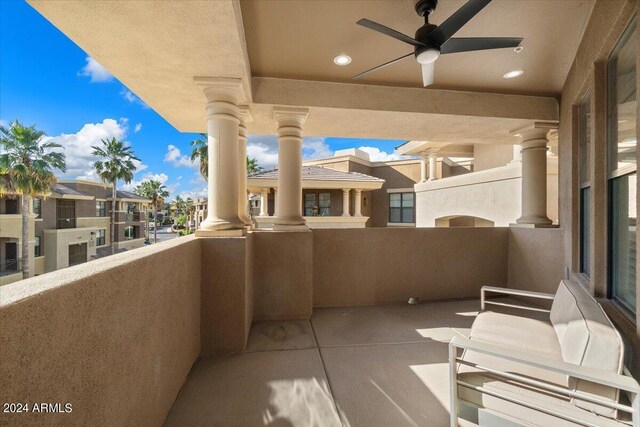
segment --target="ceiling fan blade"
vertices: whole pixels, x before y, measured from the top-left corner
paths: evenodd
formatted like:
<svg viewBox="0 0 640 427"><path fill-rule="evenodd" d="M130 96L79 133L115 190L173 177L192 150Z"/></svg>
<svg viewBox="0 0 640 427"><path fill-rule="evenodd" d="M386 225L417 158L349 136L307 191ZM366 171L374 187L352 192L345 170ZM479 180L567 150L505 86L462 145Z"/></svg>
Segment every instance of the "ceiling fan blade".
<svg viewBox="0 0 640 427"><path fill-rule="evenodd" d="M505 48L513 48L518 47L523 39L521 38L499 37L479 37L475 38L451 38L441 46L441 54L445 54L463 52L482 50Z"/></svg>
<svg viewBox="0 0 640 427"><path fill-rule="evenodd" d="M357 24L381 33L414 46L422 47L426 45L408 36L397 31L380 24L367 19L360 19Z"/></svg>
<svg viewBox="0 0 640 427"><path fill-rule="evenodd" d="M383 68L397 62L410 56L414 55L413 51L412 53L407 54L400 57L387 62L378 66L372 68L356 75L351 78L354 79L358 79L372 72Z"/></svg>
<svg viewBox="0 0 640 427"><path fill-rule="evenodd" d="M435 61L425 64L421 64L422 71L423 85L425 87L430 85L433 84L434 80L435 68Z"/></svg>
<svg viewBox="0 0 640 427"><path fill-rule="evenodd" d="M450 38L461 28L486 6L492 0L468 0L468 2L459 9L438 27L444 37L444 41Z"/></svg>

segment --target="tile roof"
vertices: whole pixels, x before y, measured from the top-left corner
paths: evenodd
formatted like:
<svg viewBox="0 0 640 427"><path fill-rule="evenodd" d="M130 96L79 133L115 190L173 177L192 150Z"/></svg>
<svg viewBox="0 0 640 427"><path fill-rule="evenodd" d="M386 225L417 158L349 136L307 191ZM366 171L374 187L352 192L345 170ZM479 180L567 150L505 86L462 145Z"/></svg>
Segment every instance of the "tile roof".
<svg viewBox="0 0 640 427"><path fill-rule="evenodd" d="M145 200L149 200L144 197L142 197L134 193L121 190L117 190L116 194L116 198L118 199L122 199L122 198L126 199ZM111 194L111 190L109 190L107 196L107 197L111 197L112 193Z"/></svg>
<svg viewBox="0 0 640 427"><path fill-rule="evenodd" d="M93 197L94 196L84 193L82 193L57 182L55 187L52 191L53 194L56 194L62 196L68 195L69 196L89 196Z"/></svg>
<svg viewBox="0 0 640 427"><path fill-rule="evenodd" d="M384 180L379 178L355 172L346 172L318 166L302 166L302 180L338 181L375 182L384 182ZM254 173L248 175L248 178L253 179L278 179L278 172L277 168L272 170Z"/></svg>

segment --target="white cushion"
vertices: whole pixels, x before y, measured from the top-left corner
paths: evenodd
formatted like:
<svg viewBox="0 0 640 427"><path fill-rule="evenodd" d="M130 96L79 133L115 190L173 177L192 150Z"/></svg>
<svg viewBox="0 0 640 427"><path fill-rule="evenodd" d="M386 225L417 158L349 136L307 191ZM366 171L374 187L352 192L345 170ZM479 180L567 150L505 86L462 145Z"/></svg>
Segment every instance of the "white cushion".
<svg viewBox="0 0 640 427"><path fill-rule="evenodd" d="M472 339L510 348L527 353L534 352L556 360L562 360L561 348L553 325L548 322L517 316L487 311L479 314L472 325L470 337Z"/></svg>
<svg viewBox="0 0 640 427"><path fill-rule="evenodd" d="M619 334L595 299L579 283L563 280L560 284L551 308L550 319L553 324L559 339L563 360L567 362L622 375L623 365L624 344ZM573 389L582 391L616 401L618 400L618 391L612 388L586 382L582 380L573 380L570 384ZM585 409L591 410L603 415L614 416L616 411L602 406L585 402L574 398L574 404Z"/></svg>

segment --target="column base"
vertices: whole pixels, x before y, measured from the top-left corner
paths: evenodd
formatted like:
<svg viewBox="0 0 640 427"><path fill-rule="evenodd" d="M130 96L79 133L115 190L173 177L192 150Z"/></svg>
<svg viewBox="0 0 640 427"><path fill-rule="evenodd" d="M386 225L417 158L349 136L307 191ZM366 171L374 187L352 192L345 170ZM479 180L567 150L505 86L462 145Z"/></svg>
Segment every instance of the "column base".
<svg viewBox="0 0 640 427"><path fill-rule="evenodd" d="M237 229L215 230L208 230L200 229L195 231L195 236L198 237L241 237L246 236L246 229L244 228L242 229Z"/></svg>
<svg viewBox="0 0 640 427"><path fill-rule="evenodd" d="M299 232L303 232L310 231L309 227L305 224L297 225L275 224L274 223L272 230L275 231Z"/></svg>

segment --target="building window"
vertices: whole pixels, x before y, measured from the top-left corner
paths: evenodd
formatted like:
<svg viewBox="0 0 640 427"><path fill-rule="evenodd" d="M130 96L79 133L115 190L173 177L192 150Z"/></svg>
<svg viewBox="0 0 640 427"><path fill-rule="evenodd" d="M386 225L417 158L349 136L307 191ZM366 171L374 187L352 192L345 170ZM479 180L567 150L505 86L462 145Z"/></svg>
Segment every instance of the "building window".
<svg viewBox="0 0 640 427"><path fill-rule="evenodd" d="M58 199L56 205L57 227L59 229L76 228L75 201L71 200L62 200Z"/></svg>
<svg viewBox="0 0 640 427"><path fill-rule="evenodd" d="M579 238L580 250L580 272L589 278L590 272L590 221L591 217L590 206L590 165L591 133L591 113L590 109L591 97L588 95L579 107L579 136L580 188L580 203L579 222L580 234Z"/></svg>
<svg viewBox="0 0 640 427"><path fill-rule="evenodd" d="M37 215L37 218L41 218L41 206L42 200L38 198L34 198L33 201L33 213Z"/></svg>
<svg viewBox="0 0 640 427"><path fill-rule="evenodd" d="M97 201L96 204L96 216L99 217L105 217L106 215L106 202L104 201Z"/></svg>
<svg viewBox="0 0 640 427"><path fill-rule="evenodd" d="M135 238L134 233L135 235L134 227L132 226L126 226L124 230L124 234L125 240L130 240Z"/></svg>
<svg viewBox="0 0 640 427"><path fill-rule="evenodd" d="M42 255L41 248L41 241L40 236L35 236L34 255L35 257L39 257Z"/></svg>
<svg viewBox="0 0 640 427"><path fill-rule="evenodd" d="M305 193L304 200L304 216L330 216L331 212L331 194L328 192L324 192L320 193Z"/></svg>
<svg viewBox="0 0 640 427"><path fill-rule="evenodd" d="M607 65L607 137L609 225L608 232L609 273L608 277L609 297L621 306L634 318L636 310L636 215L636 153L637 149L636 130L636 27L634 18L613 51Z"/></svg>
<svg viewBox="0 0 640 427"><path fill-rule="evenodd" d="M415 223L415 218L414 201L415 195L414 193L389 193L389 223Z"/></svg>
<svg viewBox="0 0 640 427"><path fill-rule="evenodd" d="M105 229L101 229L97 231L96 238L96 246L104 246L106 242L106 231Z"/></svg>

